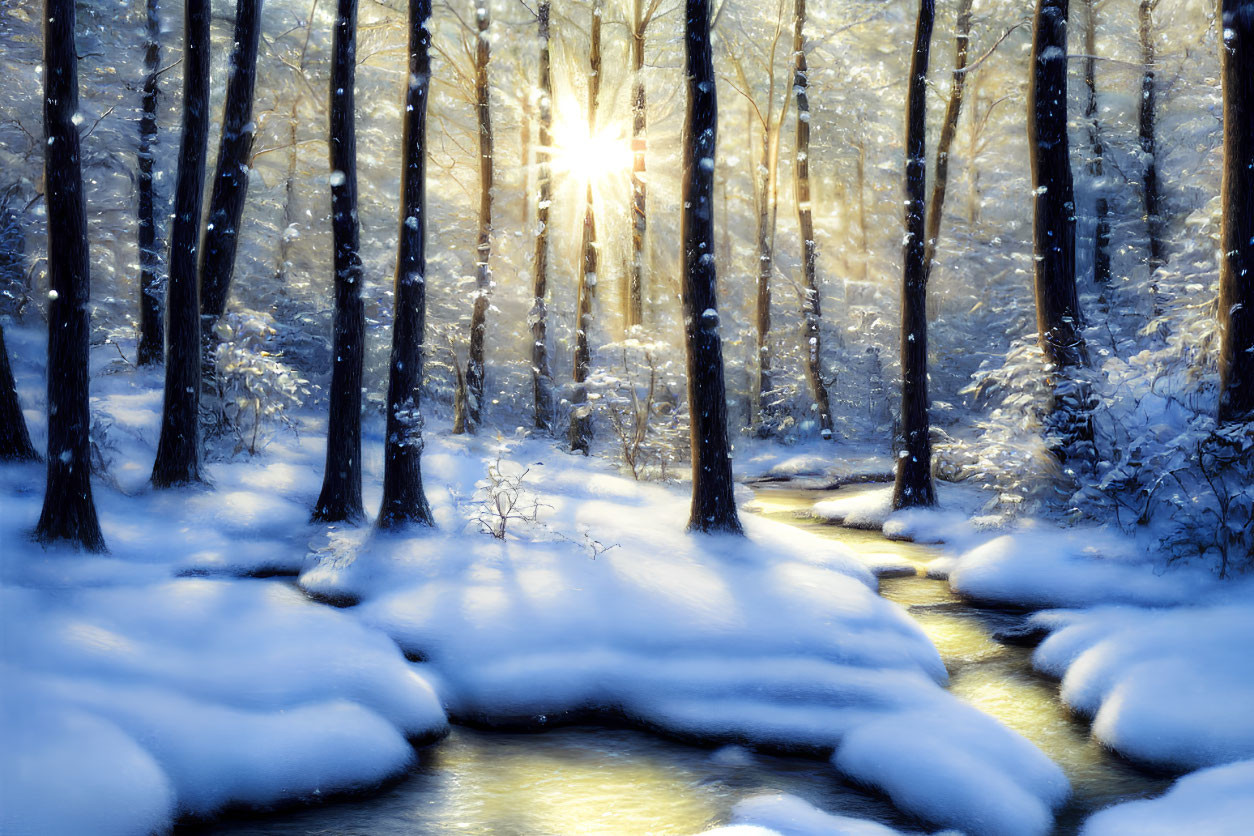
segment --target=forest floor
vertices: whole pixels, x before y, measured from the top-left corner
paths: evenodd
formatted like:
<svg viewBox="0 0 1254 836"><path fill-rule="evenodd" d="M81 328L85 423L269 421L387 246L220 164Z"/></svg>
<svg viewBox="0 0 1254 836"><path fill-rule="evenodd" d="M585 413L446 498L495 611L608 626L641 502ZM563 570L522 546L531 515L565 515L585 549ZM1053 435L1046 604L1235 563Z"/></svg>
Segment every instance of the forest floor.
<svg viewBox="0 0 1254 836"><path fill-rule="evenodd" d="M769 519L743 514L748 538L686 536L687 496L682 487L637 483L599 460L573 456L526 435L457 437L429 426L422 467L438 527L391 536L364 527L311 525L307 517L318 492L325 442L318 416L299 416L299 434L283 431L257 456L210 462L203 488L157 492L147 486L161 407L161 375L131 368L111 345L93 349L93 437L103 475L93 481L108 556L42 548L28 541L42 502L43 467L0 465L0 631L4 636L0 830L16 833L143 833L235 806L266 806L371 786L412 766L413 746L444 734L449 722L528 729L602 717L701 742L731 741L830 756L835 771L883 793L923 821L976 834L1044 834L1069 790L1062 771L1023 737L952 696L938 651L901 607L876 596L875 557ZM1067 580L1088 560L1132 590L1176 584L1127 560L1099 561L1082 537L1075 548L1035 558L1028 547L1070 536L1023 529L998 535L974 529L956 557L937 567L962 594L1038 607L1081 606L1032 617L1048 638L1037 652L1040 668L1063 679L1063 698L1096 714L1094 732L1118 748L1159 723L1169 752L1125 746L1133 756L1192 769L1251 756L1250 657L1236 643L1250 632L1249 586L1194 580L1176 600L1077 598ZM42 334L16 328L7 334L33 438L44 444ZM792 798L750 800L736 809L736 827L831 833L833 822ZM1163 802L1178 811L1210 793L1254 805L1228 769L1188 777ZM381 421L367 422L363 449L367 508L377 508L382 460ZM1172 697L1131 713L1123 708L1147 679L1168 677ZM851 471L872 472L881 463L870 453ZM1083 589L1110 589L1104 574ZM311 597L351 607L314 606Z"/></svg>

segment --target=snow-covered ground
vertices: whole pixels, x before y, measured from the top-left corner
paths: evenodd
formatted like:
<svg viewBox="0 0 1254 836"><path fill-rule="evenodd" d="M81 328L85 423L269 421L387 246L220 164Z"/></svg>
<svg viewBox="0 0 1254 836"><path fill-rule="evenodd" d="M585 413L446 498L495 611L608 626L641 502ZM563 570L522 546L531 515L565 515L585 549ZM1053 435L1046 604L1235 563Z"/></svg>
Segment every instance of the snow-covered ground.
<svg viewBox="0 0 1254 836"><path fill-rule="evenodd" d="M111 361L108 345L94 351L93 412L108 429L96 435L111 478L93 483L109 556L43 549L26 539L42 500L40 465L0 466L4 692L3 817L4 832L73 833L158 831L177 816L312 797L371 784L408 766L414 754L406 739L440 735L448 715L484 723L541 725L588 712L609 712L673 734L831 753L835 768L926 820L987 834L1045 833L1069 786L1058 767L1019 735L951 696L938 652L901 608L875 595L876 579L851 550L782 524L746 515L747 540L686 536L687 498L682 491L633 481L540 440L429 435L423 468L439 528L397 538L354 528L310 526L305 517L317 493L323 441L312 418L299 435L280 434L261 457L209 465L206 489L154 493L145 484L157 430L159 379ZM484 534L480 522L494 490L485 474L496 462L536 520L509 520L503 541ZM17 374L36 444L44 437L38 367L19 360ZM346 611L315 605L285 581L236 577L299 567L304 590L362 602ZM376 426L366 436L367 503L377 504L381 446ZM37 357L28 331L13 338L18 358Z"/></svg>

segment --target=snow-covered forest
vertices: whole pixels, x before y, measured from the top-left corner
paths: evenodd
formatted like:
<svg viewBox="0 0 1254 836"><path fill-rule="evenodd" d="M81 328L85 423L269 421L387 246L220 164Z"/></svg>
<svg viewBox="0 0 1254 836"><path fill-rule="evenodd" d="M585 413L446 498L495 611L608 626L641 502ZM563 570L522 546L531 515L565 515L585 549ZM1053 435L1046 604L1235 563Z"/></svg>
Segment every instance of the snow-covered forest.
<svg viewBox="0 0 1254 836"><path fill-rule="evenodd" d="M1254 819L1254 593L1254 0L90 0L0 0L0 833L833 834L1245 833Z"/></svg>

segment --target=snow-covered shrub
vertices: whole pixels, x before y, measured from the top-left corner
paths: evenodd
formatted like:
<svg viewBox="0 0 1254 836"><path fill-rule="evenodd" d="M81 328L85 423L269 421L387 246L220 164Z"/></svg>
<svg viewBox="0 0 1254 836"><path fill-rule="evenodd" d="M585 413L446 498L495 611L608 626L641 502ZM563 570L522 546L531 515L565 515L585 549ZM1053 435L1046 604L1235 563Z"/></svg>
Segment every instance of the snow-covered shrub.
<svg viewBox="0 0 1254 836"><path fill-rule="evenodd" d="M209 439L230 439L233 444L230 456L246 451L254 456L281 427L296 432L296 425L288 412L300 407L312 392L309 382L282 360L275 341L277 333L269 314L232 311L221 318L215 326L214 375L209 381L209 396L203 402L207 420L206 432Z"/></svg>
<svg viewBox="0 0 1254 836"><path fill-rule="evenodd" d="M684 357L665 343L631 338L604 346L598 353L595 369L588 382L588 408L602 428L608 427L613 432L614 452L635 479L648 478L666 479L677 463L688 458L689 435Z"/></svg>
<svg viewBox="0 0 1254 836"><path fill-rule="evenodd" d="M480 527L481 531L499 540L505 540L510 522L535 523L542 505L535 494L524 482L531 469L525 467L515 472L512 465L502 466L502 460L499 456L488 468L486 478L476 483L475 497L478 501L474 520Z"/></svg>
<svg viewBox="0 0 1254 836"><path fill-rule="evenodd" d="M1000 504L1017 513L1035 513L1056 497L1055 488L1061 474L1057 459L1051 455L1045 426L1053 396L1048 380L1049 368L1034 335L1013 342L1003 361L986 360L962 394L967 396L973 409L989 408L984 417L977 422L978 434L973 442L953 440L937 445L934 468L938 474L954 482L969 479L992 487Z"/></svg>

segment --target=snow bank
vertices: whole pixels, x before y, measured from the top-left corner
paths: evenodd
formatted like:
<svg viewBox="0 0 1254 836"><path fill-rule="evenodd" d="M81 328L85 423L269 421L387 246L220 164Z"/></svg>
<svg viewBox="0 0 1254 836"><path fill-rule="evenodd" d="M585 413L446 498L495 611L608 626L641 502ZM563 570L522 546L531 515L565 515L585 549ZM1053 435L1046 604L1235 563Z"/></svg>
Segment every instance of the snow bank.
<svg viewBox="0 0 1254 836"><path fill-rule="evenodd" d="M735 470L738 477L748 481L787 481L805 484L830 484L834 482L863 480L870 476L884 476L893 473L892 458L882 449L876 446L856 443L813 440L786 446L774 441L765 441L757 439L740 439L736 441Z"/></svg>
<svg viewBox="0 0 1254 836"><path fill-rule="evenodd" d="M706 836L898 836L900 831L872 821L827 813L792 795L773 793L746 798L738 803L732 809L732 824L706 831Z"/></svg>
<svg viewBox="0 0 1254 836"><path fill-rule="evenodd" d="M1254 757L1254 718L1248 708L1254 704L1254 658L1247 641L1254 632L1254 599L1235 602L1167 610L1109 606L1088 611L1048 613L1036 617L1037 623L1055 630L1035 652L1034 665L1041 671L1062 679L1062 699L1077 711L1093 718L1093 735L1130 759L1173 770L1189 770Z"/></svg>
<svg viewBox="0 0 1254 836"><path fill-rule="evenodd" d="M1182 833L1233 834L1247 833L1254 822L1254 760L1247 760L1197 772L1180 779L1163 797L1124 803L1103 810L1088 819L1082 831L1083 836L1122 836L1133 833L1143 836L1175 836Z"/></svg>
<svg viewBox="0 0 1254 836"><path fill-rule="evenodd" d="M1123 603L1147 606L1164 606L1182 604L1221 593L1226 584L1208 572L1182 567L1165 571L1160 561L1148 555L1133 539L1105 529L1079 529L1065 530L1030 525L1024 529L997 537L966 552L957 560L942 558L940 568L947 569L951 587L962 595L985 602L1034 607L1084 607L1110 603Z"/></svg>
<svg viewBox="0 0 1254 836"><path fill-rule="evenodd" d="M686 737L834 752L834 764L849 777L889 793L900 807L939 823L962 826L972 833L1030 834L1047 832L1053 807L1069 792L1061 771L1027 741L943 691L946 672L934 647L901 608L876 596L874 577L851 549L780 523L743 514L748 539L686 535L687 499L672 490L615 476L588 461L531 441L507 442L506 459L529 464L523 504L540 503L536 523L512 522L503 542L474 531L488 486L475 484L498 454L493 444L467 439L432 438L423 462L431 497L441 529L406 539L342 533L330 537L318 562L301 575L301 585L315 594L360 599L353 611L366 625L388 632L410 655L421 658L451 716L492 724L538 726L601 711Z"/></svg>
<svg viewBox="0 0 1254 836"><path fill-rule="evenodd" d="M971 518L988 503L989 494L971 485L937 481L938 506L934 508L916 508L894 512L892 508L893 485L868 487L844 487L832 498L815 503L811 512L818 519L852 528L882 530L889 538L910 540L923 543L967 543L990 521L980 520L973 522Z"/></svg>

